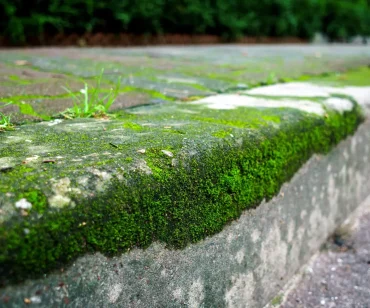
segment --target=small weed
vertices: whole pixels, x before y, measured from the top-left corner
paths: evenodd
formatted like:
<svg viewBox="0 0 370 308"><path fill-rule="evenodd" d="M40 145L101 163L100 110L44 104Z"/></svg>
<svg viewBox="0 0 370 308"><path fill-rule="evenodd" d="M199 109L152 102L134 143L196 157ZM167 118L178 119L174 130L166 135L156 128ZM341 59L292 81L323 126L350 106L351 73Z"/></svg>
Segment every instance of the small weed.
<svg viewBox="0 0 370 308"><path fill-rule="evenodd" d="M271 85L277 83L278 81L277 77L275 73L271 72L268 77L267 76L266 83L267 85Z"/></svg>
<svg viewBox="0 0 370 308"><path fill-rule="evenodd" d="M273 306L279 306L282 302L282 295L280 295L276 296L276 297L272 299L271 304Z"/></svg>
<svg viewBox="0 0 370 308"><path fill-rule="evenodd" d="M0 112L0 132L3 131L7 130L11 130L15 127L14 126L11 122L11 117L4 114ZM7 103L5 106L8 105Z"/></svg>
<svg viewBox="0 0 370 308"><path fill-rule="evenodd" d="M63 87L72 97L74 101L74 106L61 113L62 116L69 119L76 118L88 118L92 117L97 118L108 118L108 113L109 109L116 99L119 93L121 83L121 79L119 78L114 88L112 88L107 92L100 87L103 74L103 69L101 73L97 79L97 83L96 87L91 87L89 90L89 86L86 82L83 89L81 89L79 93L73 93L69 88Z"/></svg>

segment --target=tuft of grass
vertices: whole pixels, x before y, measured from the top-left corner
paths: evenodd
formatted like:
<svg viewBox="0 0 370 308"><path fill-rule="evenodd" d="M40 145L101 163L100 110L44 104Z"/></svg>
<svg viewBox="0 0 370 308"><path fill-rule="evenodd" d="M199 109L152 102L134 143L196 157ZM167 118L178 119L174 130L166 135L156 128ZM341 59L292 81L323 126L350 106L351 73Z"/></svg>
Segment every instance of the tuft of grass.
<svg viewBox="0 0 370 308"><path fill-rule="evenodd" d="M103 69L97 79L97 83L96 87L91 87L85 82L84 88L80 90L77 94L73 92L67 87L63 87L70 95L74 101L74 106L61 113L62 116L69 119L78 118L88 118L92 117L97 118L108 118L109 116L108 112L111 106L114 102L118 96L121 84L121 78L118 79L114 87L107 91L101 88L101 82L104 71Z"/></svg>
<svg viewBox="0 0 370 308"><path fill-rule="evenodd" d="M279 306L282 302L283 298L282 295L277 295L276 297L272 299L271 304L273 306Z"/></svg>
<svg viewBox="0 0 370 308"><path fill-rule="evenodd" d="M14 129L14 125L11 122L11 117L4 114L0 112L0 132L8 130L10 130ZM8 105L7 103L5 106Z"/></svg>
<svg viewBox="0 0 370 308"><path fill-rule="evenodd" d="M273 72L271 72L267 78L265 82L267 86L268 85L272 85L277 83L278 81L278 79L275 73Z"/></svg>

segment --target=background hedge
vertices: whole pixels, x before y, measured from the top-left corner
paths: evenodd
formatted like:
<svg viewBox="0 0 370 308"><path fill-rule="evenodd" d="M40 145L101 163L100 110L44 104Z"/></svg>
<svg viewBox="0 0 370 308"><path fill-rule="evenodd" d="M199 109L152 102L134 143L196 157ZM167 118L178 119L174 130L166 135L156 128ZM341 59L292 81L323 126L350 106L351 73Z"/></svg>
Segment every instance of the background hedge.
<svg viewBox="0 0 370 308"><path fill-rule="evenodd" d="M69 34L74 33L80 34L101 32L106 33L161 34L206 34L219 35L228 40L232 40L241 36L264 36L281 37L294 36L304 38L310 38L317 32L321 32L327 35L331 40L345 40L354 35L370 35L370 0L189 0L106 0L102 1L86 0L0 0L0 35L7 37L14 43L21 43L32 37L42 38L45 34L52 35L59 33Z"/></svg>

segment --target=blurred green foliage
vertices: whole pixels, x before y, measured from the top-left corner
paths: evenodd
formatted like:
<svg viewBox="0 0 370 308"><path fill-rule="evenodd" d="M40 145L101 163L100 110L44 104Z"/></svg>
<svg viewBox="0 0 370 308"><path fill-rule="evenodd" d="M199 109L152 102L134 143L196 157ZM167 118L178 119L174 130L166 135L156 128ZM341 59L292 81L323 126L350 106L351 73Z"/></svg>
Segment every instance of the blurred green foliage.
<svg viewBox="0 0 370 308"><path fill-rule="evenodd" d="M31 38L36 38L42 41L44 34L71 33L80 34L90 32L118 33L123 32L142 34L180 33L191 34L213 34L223 36L225 40L233 40L242 36L296 36L304 38L310 38L317 32L321 32L333 40L346 40L353 35L370 35L370 0L189 0L107 0L103 1L87 0L0 0L0 34L8 38L14 43L21 43Z"/></svg>

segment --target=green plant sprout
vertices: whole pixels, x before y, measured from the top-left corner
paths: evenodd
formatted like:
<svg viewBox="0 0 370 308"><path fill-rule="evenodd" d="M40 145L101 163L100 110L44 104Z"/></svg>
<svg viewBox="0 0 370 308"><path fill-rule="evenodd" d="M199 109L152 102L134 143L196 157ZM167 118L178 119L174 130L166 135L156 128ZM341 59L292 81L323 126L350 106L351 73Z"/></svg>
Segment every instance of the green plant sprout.
<svg viewBox="0 0 370 308"><path fill-rule="evenodd" d="M11 122L11 117L4 114L0 112L0 132L8 130L10 130L14 129L14 125ZM4 107L10 104L10 103L7 104L3 106Z"/></svg>
<svg viewBox="0 0 370 308"><path fill-rule="evenodd" d="M92 117L97 118L108 118L109 114L108 113L109 109L116 99L119 94L121 83L121 78L118 78L114 88L111 88L106 94L106 91L100 87L103 74L103 69L101 73L97 79L97 83L96 87L90 87L85 81L84 88L80 90L77 94L73 92L67 87L63 87L72 97L74 101L74 106L61 113L62 116L68 119L79 118L88 118Z"/></svg>
<svg viewBox="0 0 370 308"><path fill-rule="evenodd" d="M266 81L266 85L271 85L277 83L278 81L276 74L273 72L271 72L267 78Z"/></svg>

